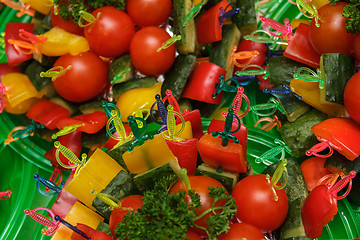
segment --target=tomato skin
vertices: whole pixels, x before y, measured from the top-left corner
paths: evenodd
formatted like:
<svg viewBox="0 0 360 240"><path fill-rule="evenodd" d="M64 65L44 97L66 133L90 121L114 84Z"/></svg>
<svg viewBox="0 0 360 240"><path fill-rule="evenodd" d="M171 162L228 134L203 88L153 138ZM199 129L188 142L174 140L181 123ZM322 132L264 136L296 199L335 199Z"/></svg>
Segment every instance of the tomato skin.
<svg viewBox="0 0 360 240"><path fill-rule="evenodd" d="M331 221L338 211L336 198L335 200L329 192L328 188L324 185L319 185L311 191L305 200L302 209L302 219L307 237L316 238L320 237L323 228L327 223Z"/></svg>
<svg viewBox="0 0 360 240"><path fill-rule="evenodd" d="M358 72L352 76L347 83L345 87L344 94L344 104L347 111L353 120L357 122L358 123L360 123L360 92L357 90L360 89L360 72Z"/></svg>
<svg viewBox="0 0 360 240"><path fill-rule="evenodd" d="M89 26L84 29L84 34L89 43L90 49L101 56L106 57L117 57L129 51L129 46L131 39L135 33L135 29L133 21L131 19L124 11L116 9L111 6L106 6L97 9L92 12L92 16L97 17L98 13L101 13L97 20Z"/></svg>
<svg viewBox="0 0 360 240"><path fill-rule="evenodd" d="M2 77L9 73L20 72L21 72L21 68L19 67L12 67L8 65L10 64L6 63L0 63L0 79L1 81Z"/></svg>
<svg viewBox="0 0 360 240"><path fill-rule="evenodd" d="M175 45L173 44L169 47L158 52L157 50L162 46L164 42L171 38L167 32L161 28L153 26L148 26L150 27L145 27L137 32L136 32L131 41L130 46L130 54L132 63L135 68L143 74L152 76L156 76L165 72L170 69L175 59Z"/></svg>
<svg viewBox="0 0 360 240"><path fill-rule="evenodd" d="M229 231L225 234L220 235L218 238L220 240L240 240L244 239L251 240L258 240L265 239L265 237L261 231L259 229L252 225L247 223L235 223L230 225L230 227Z"/></svg>
<svg viewBox="0 0 360 240"><path fill-rule="evenodd" d="M236 215L237 218L242 222L252 224L263 232L269 232L274 230L281 226L287 216L288 208L288 199L284 190L275 190L278 197L278 201L275 201L273 189L266 178L266 175L262 174L248 176L235 185L232 194L238 209Z"/></svg>
<svg viewBox="0 0 360 240"><path fill-rule="evenodd" d="M300 166L303 173L306 184L309 191L310 191L315 188L318 184L319 180L323 177L331 173L328 169L324 167L325 162L327 158L311 157L303 162Z"/></svg>
<svg viewBox="0 0 360 240"><path fill-rule="evenodd" d="M160 25L165 22L166 22L170 15L171 14L172 4L171 0L126 0L126 8L128 13L130 17L134 22L137 25L141 27L150 26L156 26Z"/></svg>
<svg viewBox="0 0 360 240"><path fill-rule="evenodd" d="M111 213L109 221L109 224L111 232L115 239L116 239L115 230L116 226L120 223L121 223L122 219L129 211L128 209L116 208L111 212ZM120 200L121 206L124 208L132 208L134 212L135 211L142 207L143 203L142 195L130 195Z"/></svg>
<svg viewBox="0 0 360 240"><path fill-rule="evenodd" d="M350 55L353 53L353 42L356 34L348 34L345 28L345 23L346 19L342 15L342 10L347 4L343 2L338 2L334 5L326 4L318 10L320 27L316 27L314 18L312 19L310 27L310 41L315 50L320 54L329 53L340 53Z"/></svg>
<svg viewBox="0 0 360 240"><path fill-rule="evenodd" d="M54 10L53 8L50 12L50 21L52 26L61 28L70 33L82 36L84 34L84 30L72 21L70 20L66 21L62 19L62 18L59 14L55 15Z"/></svg>
<svg viewBox="0 0 360 240"><path fill-rule="evenodd" d="M354 40L354 53L356 58L359 63L360 59L360 34L357 34Z"/></svg>
<svg viewBox="0 0 360 240"><path fill-rule="evenodd" d="M221 183L214 179L209 177L203 176L189 176L191 188L196 193L200 195L201 208L196 210L196 216L198 216L204 212L212 206L213 202L213 198L210 198L208 195L209 192L208 187L225 187ZM181 181L177 181L170 189L169 193L176 193L180 191L185 191L187 190ZM200 226L207 227L206 221L212 213L210 213L195 221L195 225L196 224ZM202 229L193 228L192 230L197 233L203 235L207 235ZM215 206L223 206L226 202L226 200L221 200L216 202ZM189 203L191 199L186 194L185 201Z"/></svg>
<svg viewBox="0 0 360 240"><path fill-rule="evenodd" d="M202 240L201 236L196 233L192 231L188 231L187 234L187 238L190 240Z"/></svg>
<svg viewBox="0 0 360 240"><path fill-rule="evenodd" d="M74 56L69 54L62 56L55 62L54 67L58 66L62 66L64 69L70 65L73 67L71 69L67 70L65 74L61 76L56 78L53 82L54 87L58 94L67 100L74 102L82 102L90 99L96 96L101 93L104 89L106 85L107 81L107 66L98 56L91 52L83 52L78 55Z"/></svg>

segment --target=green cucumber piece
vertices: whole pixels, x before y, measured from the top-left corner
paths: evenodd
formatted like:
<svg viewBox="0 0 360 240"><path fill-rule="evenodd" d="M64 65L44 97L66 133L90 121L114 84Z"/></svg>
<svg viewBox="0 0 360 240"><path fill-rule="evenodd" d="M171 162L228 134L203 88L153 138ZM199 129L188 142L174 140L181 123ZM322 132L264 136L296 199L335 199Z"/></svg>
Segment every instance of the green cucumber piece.
<svg viewBox="0 0 360 240"><path fill-rule="evenodd" d="M110 182L101 192L101 193L110 195L119 200L120 200L125 197L131 195L139 194L139 192L134 184L132 175L122 170L110 181ZM93 200L92 205L104 218L108 219L110 218L111 210L110 210L108 205L98 198L97 197Z"/></svg>
<svg viewBox="0 0 360 240"><path fill-rule="evenodd" d="M223 170L220 172L216 169L204 163L197 167L195 174L197 176L207 176L215 179L224 185L224 186L228 192L232 192L232 190L236 184L239 180L239 173L236 173Z"/></svg>
<svg viewBox="0 0 360 240"><path fill-rule="evenodd" d="M256 30L257 18L257 13L255 7L255 0L236 0L235 5L236 8L239 8L239 12L231 17L232 22L236 24L238 28L243 35L247 35L247 34L252 32L252 31Z"/></svg>
<svg viewBox="0 0 360 240"><path fill-rule="evenodd" d="M53 97L49 100L51 101L58 104L59 105L69 110L71 115L72 115L78 111L78 104L67 101L64 99L58 96L54 96L56 97Z"/></svg>
<svg viewBox="0 0 360 240"><path fill-rule="evenodd" d="M310 106L304 102L297 99L296 97L292 96L284 96L280 98L277 98L281 103L284 108L286 111L286 117L289 122L294 122L296 119L310 110Z"/></svg>
<svg viewBox="0 0 360 240"><path fill-rule="evenodd" d="M344 103L343 99L343 95L345 87L347 82L355 73L355 66L354 59L352 56L339 53L326 53L321 56L320 64L321 74L322 77L325 81L325 85L323 89L320 89L320 98L323 101L333 102L337 103L342 104Z"/></svg>
<svg viewBox="0 0 360 240"><path fill-rule="evenodd" d="M101 231L105 233L111 237L113 237L110 229L109 224L108 224L104 222L99 222L99 223L96 229L97 230Z"/></svg>
<svg viewBox="0 0 360 240"><path fill-rule="evenodd" d="M162 97L166 97L166 90L170 89L171 90L174 97L178 100L180 99L182 93L188 79L190 75L192 69L195 64L196 58L194 55L190 54L180 54L176 59L170 70L166 73L164 77L165 79L162 85L161 89L161 93Z"/></svg>
<svg viewBox="0 0 360 240"><path fill-rule="evenodd" d="M283 123L279 131L284 141L291 150L295 158L296 157L300 157L305 156L305 152L309 149L314 145L318 143L318 141L312 131L311 127L323 121L328 117L323 113L315 109L314 109L299 117L298 119L291 123L287 122Z"/></svg>
<svg viewBox="0 0 360 240"><path fill-rule="evenodd" d="M226 74L225 79L231 78L233 75L234 64L231 60L232 55L234 52L233 50L235 46L238 46L240 39L241 34L238 28L235 24L230 24L228 25L224 25L222 31L222 40L214 43L211 50L209 58L209 62L216 64L226 70Z"/></svg>
<svg viewBox="0 0 360 240"><path fill-rule="evenodd" d="M152 190L154 187L156 182L163 178L168 176L175 175L175 173L171 166L170 162L168 162L164 164L155 168L149 170L141 174L136 175L134 178L134 182L139 191L143 193L146 191Z"/></svg>
<svg viewBox="0 0 360 240"><path fill-rule="evenodd" d="M349 160L344 156L338 152L336 151L334 151L332 155L326 159L324 166L327 167L334 167L334 168L342 170L348 173L353 170L357 172L359 172L360 170L360 157L358 157L352 161Z"/></svg>
<svg viewBox="0 0 360 240"><path fill-rule="evenodd" d="M91 101L80 105L79 107L79 111L83 114L87 114L91 113L104 111L104 108L102 106L100 101Z"/></svg>
<svg viewBox="0 0 360 240"><path fill-rule="evenodd" d="M177 35L181 35L181 40L176 42L177 51L182 54L189 53L194 53L195 49L196 41L196 37L195 24L194 19L190 19L187 21L185 26L182 25L186 22L186 18L191 9L193 5L193 0L174 0L173 3L172 13L173 21L173 32Z"/></svg>
<svg viewBox="0 0 360 240"><path fill-rule="evenodd" d="M94 149L94 147L101 147L107 142L109 138L106 134L106 130L104 128L97 132L98 133L92 134L82 133L81 142L82 147L84 147L90 149Z"/></svg>
<svg viewBox="0 0 360 240"><path fill-rule="evenodd" d="M144 88L151 87L157 83L157 81L155 77L146 77L142 78L138 78L129 80L128 81L113 85L112 90L114 98L117 99L124 93L127 91L137 88Z"/></svg>
<svg viewBox="0 0 360 240"><path fill-rule="evenodd" d="M301 216L301 210L304 202L308 194L307 187L300 166L295 158L287 158L287 165L288 179L284 189L286 193L288 198L289 208L287 216L281 228L280 239L285 239L297 237L306 237L306 236ZM272 176L279 165L282 162L280 161L276 163L269 166L263 173Z"/></svg>
<svg viewBox="0 0 360 240"><path fill-rule="evenodd" d="M113 61L110 65L108 72L108 80L114 84L124 82L129 80L133 78L134 70L131 61L130 54L123 54L123 55ZM114 82L112 82L114 78L115 77L120 77Z"/></svg>
<svg viewBox="0 0 360 240"><path fill-rule="evenodd" d="M308 67L307 65L300 63L290 59L283 56L277 56L269 58L267 66L271 85L272 84L277 85L287 84L285 85L290 86L290 83L293 78L293 76L297 71L300 67Z"/></svg>
<svg viewBox="0 0 360 240"><path fill-rule="evenodd" d="M126 142L123 144L119 146L108 151L107 154L111 157L121 166L128 172L130 172L127 167L124 161L122 156L128 149L131 144L134 140L129 140L131 141Z"/></svg>

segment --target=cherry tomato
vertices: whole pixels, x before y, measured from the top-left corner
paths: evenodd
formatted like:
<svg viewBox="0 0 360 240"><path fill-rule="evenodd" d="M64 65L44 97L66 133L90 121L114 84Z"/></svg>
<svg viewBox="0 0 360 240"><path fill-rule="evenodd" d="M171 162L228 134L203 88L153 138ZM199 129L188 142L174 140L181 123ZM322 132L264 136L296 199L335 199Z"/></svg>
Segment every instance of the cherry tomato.
<svg viewBox="0 0 360 240"><path fill-rule="evenodd" d="M218 239L221 240L234 240L239 239L239 240L243 239L252 240L258 240L265 239L265 237L261 231L259 229L252 225L247 223L235 223L231 225L229 231L225 234L220 235Z"/></svg>
<svg viewBox="0 0 360 240"><path fill-rule="evenodd" d="M221 183L214 179L210 177L202 176L189 176L191 188L196 193L200 195L201 208L196 210L196 216L198 216L207 210L212 206L213 202L213 198L208 196L209 191L208 187L225 187ZM181 181L177 181L171 188L169 192L172 193L176 193L180 191L186 191L186 188ZM195 225L196 224L203 227L207 227L206 221L212 213L208 213L203 217L195 221ZM205 231L195 228L194 227L193 231L200 234L205 235ZM215 202L215 206L223 206L227 200ZM190 197L186 196L185 201L190 202Z"/></svg>
<svg viewBox="0 0 360 240"><path fill-rule="evenodd" d="M326 168L324 166L326 159L327 158L311 157L303 162L300 166L304 176L304 179L306 183L308 190L310 191L316 187L317 186L320 179L325 176L331 174L331 172Z"/></svg>
<svg viewBox="0 0 360 240"><path fill-rule="evenodd" d="M90 49L101 56L106 57L117 57L129 51L129 47L130 41L133 36L135 32L134 24L130 17L123 11L115 8L111 6L107 6L96 9L92 14L92 15L97 18L92 24L84 29L85 36L89 43ZM99 12L101 16L97 17Z"/></svg>
<svg viewBox="0 0 360 240"><path fill-rule="evenodd" d="M274 230L281 226L287 216L288 208L288 199L284 190L278 190L272 187L264 174L258 174L249 176L243 179L236 184L233 190L232 195L235 200L238 209L236 216L240 221L251 224L258 228L263 232L269 232ZM278 200L275 199L274 190L278 196Z"/></svg>
<svg viewBox="0 0 360 240"><path fill-rule="evenodd" d="M83 28L80 27L71 20L69 20L65 21L59 14L55 14L54 11L54 9L53 8L50 12L50 21L52 26L61 28L70 33L78 35L83 35L84 33L84 32Z"/></svg>
<svg viewBox="0 0 360 240"><path fill-rule="evenodd" d="M346 85L344 92L344 104L347 111L353 120L357 122L358 123L360 123L360 92L358 91L360 88L360 72L358 72L350 78Z"/></svg>
<svg viewBox="0 0 360 240"><path fill-rule="evenodd" d="M3 76L9 73L20 72L21 72L21 71L20 67L16 66L17 67L12 67L7 64L9 63L0 63L0 80L1 80Z"/></svg>
<svg viewBox="0 0 360 240"><path fill-rule="evenodd" d="M115 234L115 230L116 226L120 223L125 215L129 212L129 208L130 208L134 211L136 211L140 208L142 207L143 203L142 195L130 195L120 200L121 206L121 208L116 208L112 211L110 216L109 223L110 229L114 238L116 238Z"/></svg>
<svg viewBox="0 0 360 240"><path fill-rule="evenodd" d="M354 53L358 62L360 61L360 34L357 34L357 35L354 40Z"/></svg>
<svg viewBox="0 0 360 240"><path fill-rule="evenodd" d="M160 25L166 21L169 17L171 13L172 5L171 0L127 0L126 3L126 9L128 13L131 18L137 25L142 27L147 26L156 26Z"/></svg>
<svg viewBox="0 0 360 240"><path fill-rule="evenodd" d="M134 67L142 73L146 75L150 75L155 76L163 73L170 69L175 59L175 45L173 44L168 48L157 51L167 40L171 38L167 32L161 28L153 26L148 26L150 27L145 27L137 32L135 34L131 41L130 46L130 54L132 62Z"/></svg>
<svg viewBox="0 0 360 240"><path fill-rule="evenodd" d="M65 69L70 65L72 66L71 69L67 70L64 75L57 77L53 82L54 88L61 96L67 100L74 102L82 102L90 99L96 96L102 92L105 87L107 80L107 67L105 63L95 54L90 52L83 52L78 55L74 56L69 54L62 56L55 62L54 67L61 66Z"/></svg>
<svg viewBox="0 0 360 240"><path fill-rule="evenodd" d="M314 18L312 19L310 27L310 41L312 45L317 52L321 54L328 53L341 53L350 55L353 51L353 42L356 34L350 34L346 32L345 25L346 19L342 15L343 8L348 4L342 2L338 2L334 5L327 4L323 6L318 10L320 27L316 27Z"/></svg>
<svg viewBox="0 0 360 240"><path fill-rule="evenodd" d="M190 240L202 240L201 236L196 233L192 231L188 231L187 234L187 238Z"/></svg>

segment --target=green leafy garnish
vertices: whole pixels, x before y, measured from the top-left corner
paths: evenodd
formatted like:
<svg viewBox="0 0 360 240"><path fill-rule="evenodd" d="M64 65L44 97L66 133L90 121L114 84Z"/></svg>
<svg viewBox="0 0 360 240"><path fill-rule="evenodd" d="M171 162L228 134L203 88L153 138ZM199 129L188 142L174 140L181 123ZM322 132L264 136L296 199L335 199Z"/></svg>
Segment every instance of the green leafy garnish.
<svg viewBox="0 0 360 240"><path fill-rule="evenodd" d="M115 233L118 240L126 239L139 240L148 239L146 240L179 239L187 239L186 234L189 228L195 226L204 229L207 233L210 239L217 239L217 236L228 231L229 227L229 220L234 217L236 210L235 200L230 195L226 194L224 188L214 187L209 187L210 192L209 196L214 198L214 204L209 210L196 217L196 213L195 209L201 208L200 196L192 190L187 192L183 191L176 193L168 193L169 184L164 184L164 180L156 184L154 190L145 192L143 199L144 203L141 209L136 212L130 212L124 216L123 221L116 226ZM210 212L216 213L207 220L209 228L205 229L193 223ZM216 202L226 200L225 206L215 207ZM184 201L186 194L192 199L190 204Z"/></svg>
<svg viewBox="0 0 360 240"><path fill-rule="evenodd" d="M348 33L356 34L356 33L360 32L360 0L349 0L345 1L341 1L349 3L348 5L344 7L342 14L346 19L346 29ZM333 5L340 1L341 0L330 0L330 4Z"/></svg>
<svg viewBox="0 0 360 240"><path fill-rule="evenodd" d="M125 0L87 0L86 2L87 4L83 3L86 1L82 0L72 0L66 1L58 0L54 0L54 5L58 6L57 7L58 14L65 20L72 20L76 22L77 22L80 17L80 11L90 12L100 7L107 6L113 6L118 9L124 10L125 8Z"/></svg>

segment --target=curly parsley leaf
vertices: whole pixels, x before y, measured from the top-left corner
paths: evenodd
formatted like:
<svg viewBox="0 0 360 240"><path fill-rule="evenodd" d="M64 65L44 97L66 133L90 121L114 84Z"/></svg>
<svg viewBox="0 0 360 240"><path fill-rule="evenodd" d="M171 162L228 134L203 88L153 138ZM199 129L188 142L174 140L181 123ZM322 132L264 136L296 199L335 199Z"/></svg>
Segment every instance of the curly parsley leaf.
<svg viewBox="0 0 360 240"><path fill-rule="evenodd" d="M360 0L349 0L345 1L341 1L349 4L343 8L342 14L346 19L346 24L345 26L348 33L350 33L355 34L360 32ZM333 5L342 0L330 0L330 4Z"/></svg>

